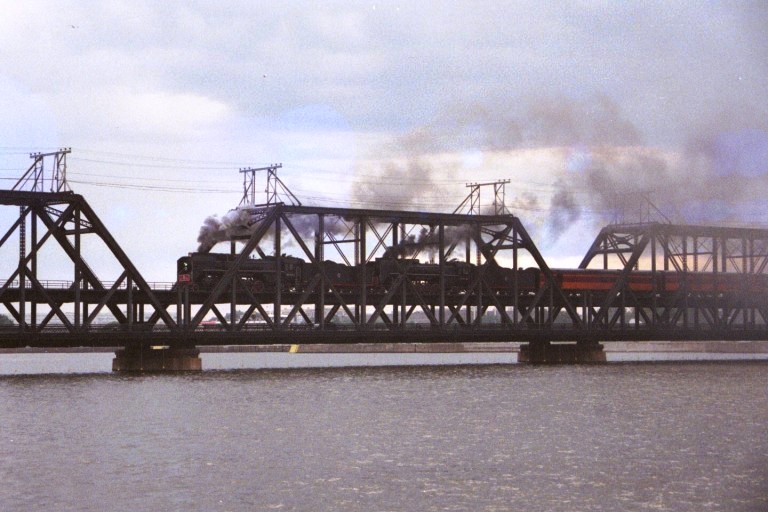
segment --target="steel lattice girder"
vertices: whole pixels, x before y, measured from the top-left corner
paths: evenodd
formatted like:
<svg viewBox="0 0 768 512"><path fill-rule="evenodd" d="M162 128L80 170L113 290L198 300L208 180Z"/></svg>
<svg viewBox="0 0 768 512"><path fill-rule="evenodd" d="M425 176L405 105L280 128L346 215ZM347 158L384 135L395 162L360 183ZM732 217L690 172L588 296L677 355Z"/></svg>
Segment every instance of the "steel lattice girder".
<svg viewBox="0 0 768 512"><path fill-rule="evenodd" d="M729 328L744 328L768 322L768 297L763 293L718 294L684 286L675 292L663 294L661 289L643 298L632 292L627 285L634 272L677 273L684 284L705 275L715 282L718 276L740 275L745 283L749 283L751 275L764 276L768 265L768 230L753 228L735 228L648 223L641 224L605 226L597 236L578 267L582 269L593 268L621 270L620 277L609 292L600 297L598 307L592 311L593 322L612 329L624 313L626 307L635 307L638 318L649 324L698 329Z"/></svg>
<svg viewBox="0 0 768 512"><path fill-rule="evenodd" d="M0 287L0 301L14 318L19 327L19 334L39 335L48 332L84 333L92 329L96 316L108 310L116 323L127 331L140 328L151 329L155 324L147 325L143 318L137 318L136 312L148 306L154 309L155 322L160 321L167 332L176 330L176 323L166 310L168 304L162 303L82 196L67 192L55 193L12 191L0 191L0 205L19 206L19 217L0 239L0 249L8 249L9 240L17 236L19 243L19 263ZM119 275L108 288L88 263L89 253L95 245L107 250L114 258L121 270ZM63 253L56 261L56 273L67 273L73 279L55 288L45 285L41 273L50 270L41 268L40 257L42 249L53 245ZM50 309L42 320L36 319L39 306ZM67 263L71 264L70 270L61 267ZM65 304L73 311L65 311Z"/></svg>
<svg viewBox="0 0 768 512"><path fill-rule="evenodd" d="M0 302L19 324L14 336L18 343L55 344L58 336L71 344L161 340L183 343L266 343L300 338L303 342L366 341L366 331L375 330L378 338L405 341L451 339L459 333L463 339L506 340L559 339L563 340L662 339L766 339L768 316L767 296L723 296L683 287L673 293L637 292L626 284L638 268L656 272L764 275L768 264L768 230L658 225L611 226L601 231L580 266L586 269L602 255L602 268L620 270L620 276L608 291L565 292L518 218L510 215L492 216L320 208L279 205L262 206L251 233L239 240L244 245L239 253L232 242L233 262L209 290L196 292L183 284L166 293L151 289L83 198L71 193L0 192L0 204L20 207L18 217L0 239L0 250L19 236L19 263L0 287ZM308 265L307 285L301 290L283 291L277 271L275 293L265 293L239 286L237 275L254 252L264 259L268 245L279 262L290 245ZM384 292L368 290L366 267L385 251L396 249L405 242L413 260L422 250L437 256L437 288L423 287L413 275L415 264L407 259L393 259L393 279ZM522 253L541 272L541 281L535 293L520 291L515 273L513 291L502 294L495 291L492 273L499 259L517 269ZM46 246L59 247L74 279L62 290L47 285L41 277L38 257ZM113 255L122 270L110 286L89 266L85 239L97 241ZM358 266L362 272L353 290L340 288L323 265L326 249L332 249L345 266ZM455 292L446 288L446 272L452 257L475 267L465 288ZM93 321L100 312L109 312L125 330L111 335L95 335ZM423 313L431 329L402 337L417 311ZM269 328L258 339L245 328L250 317L261 317ZM208 313L213 313L225 330L206 332L197 328ZM325 330L331 322L345 320L352 329L336 333ZM493 310L501 318L498 330L486 324L484 316ZM294 332L288 326L295 318L314 329ZM181 326L166 311L175 302L180 314ZM235 314L238 304L248 307L240 321ZM222 313L222 304L228 306L232 315L229 322ZM40 320L36 316L38 305L48 310ZM144 319L143 306L152 307L148 321ZM314 318L304 309L314 307ZM630 307L635 318L626 318ZM74 317L66 308L74 306Z"/></svg>
<svg viewBox="0 0 768 512"><path fill-rule="evenodd" d="M557 302L560 309L565 310L578 328L582 320L554 281L546 263L518 218L510 215L486 216L352 209L337 209L275 204L252 228L252 235L241 239L245 246L237 253L232 245L233 262L202 299L183 284L179 290L187 312L183 325L188 331L195 330L209 313L213 313L224 328L237 331L244 326L248 316L259 314L271 329L282 329L296 318L321 329L339 314L344 321L361 330L378 322L393 330L404 327L416 309L422 311L432 327L444 328L453 323L464 325L480 325L489 308L499 313L503 323L512 328L551 323L553 318L551 303ZM296 293L285 293L280 283L271 295L258 294L237 285L237 276L254 251L264 258L263 244L270 243L278 269L286 245L294 246L313 274L305 276L306 286ZM515 292L502 300L493 291L485 273L500 255L511 256L513 266L517 266L520 251L542 271L544 285L534 297ZM382 294L371 293L366 286L366 265L386 251L398 251L404 243L409 246L409 259L391 259L399 277ZM334 248L346 266L358 266L363 276L357 278L355 290L340 290L329 277L323 265L326 247ZM446 289L445 276L449 258L456 256L461 245L465 253L458 257L468 263L475 262L478 270L466 290L457 295ZM414 284L411 278L416 256L424 250L436 257L440 284L434 289L425 290ZM226 321L217 305L227 305L233 313L239 303L249 307L241 320ZM316 308L314 322L303 308L310 303ZM281 319L282 306L289 308L287 316ZM200 304L195 314L191 314L192 304ZM271 306L273 313L268 317L265 306ZM533 314L546 308L547 315Z"/></svg>

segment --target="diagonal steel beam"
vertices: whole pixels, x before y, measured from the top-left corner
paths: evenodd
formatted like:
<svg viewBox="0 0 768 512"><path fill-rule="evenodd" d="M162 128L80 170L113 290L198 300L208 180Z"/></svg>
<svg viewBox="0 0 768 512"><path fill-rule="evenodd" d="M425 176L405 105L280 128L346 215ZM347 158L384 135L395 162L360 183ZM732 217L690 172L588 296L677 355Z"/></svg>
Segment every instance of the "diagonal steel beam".
<svg viewBox="0 0 768 512"><path fill-rule="evenodd" d="M27 269L25 269L25 276L32 284L32 289L41 295L45 301L45 302L51 309L51 313L55 313L62 322L67 328L69 332L74 332L74 328L72 324L60 308L61 303L53 300L38 280L35 275Z"/></svg>
<svg viewBox="0 0 768 512"><path fill-rule="evenodd" d="M203 303L198 311L190 321L188 329L193 330L200 324L225 289L232 281L232 279L239 270L258 244L278 217L282 206L278 204L270 209L270 210L261 222L233 263L224 273L211 291L208 297Z"/></svg>
<svg viewBox="0 0 768 512"><path fill-rule="evenodd" d="M281 214L281 218L297 242L303 250L309 259L311 264L314 264L319 275L321 275L331 292L337 299L351 320L354 322L355 317L346 304L346 302L328 277L322 262L317 260L312 252L310 251L293 225L285 215ZM325 293L325 291L321 289L321 293Z"/></svg>
<svg viewBox="0 0 768 512"><path fill-rule="evenodd" d="M604 301L595 318L595 323L599 324L602 320L607 319L608 310L627 282L628 277L636 265L649 243L653 234L645 233L635 247L631 255L620 274L618 278L607 294Z"/></svg>
<svg viewBox="0 0 768 512"><path fill-rule="evenodd" d="M97 291L104 292L105 288L101 282L63 232L62 227L49 216L48 212L43 209L38 209L36 212L48 229L46 235L50 234L58 241L59 245L69 257L73 263L79 266L85 280ZM124 323L128 320L116 304L107 302L106 305L120 323ZM42 247L42 238L40 245Z"/></svg>
<svg viewBox="0 0 768 512"><path fill-rule="evenodd" d="M133 282L137 286L138 290L145 294L155 311L159 311L160 316L168 328L173 331L178 329L178 325L171 317L157 298L153 291L144 278L130 260L99 218L84 199L81 198L81 203L80 208L96 231L98 235L107 246L118 261L128 273Z"/></svg>
<svg viewBox="0 0 768 512"><path fill-rule="evenodd" d="M514 220L515 224L515 229L520 235L524 247L532 257L545 277L545 282L549 284L552 288L552 292L558 296L576 328L583 328L584 325L574 306L554 279L554 275L523 225L515 216ZM537 293L538 298L531 306L532 310L543 296L539 297Z"/></svg>

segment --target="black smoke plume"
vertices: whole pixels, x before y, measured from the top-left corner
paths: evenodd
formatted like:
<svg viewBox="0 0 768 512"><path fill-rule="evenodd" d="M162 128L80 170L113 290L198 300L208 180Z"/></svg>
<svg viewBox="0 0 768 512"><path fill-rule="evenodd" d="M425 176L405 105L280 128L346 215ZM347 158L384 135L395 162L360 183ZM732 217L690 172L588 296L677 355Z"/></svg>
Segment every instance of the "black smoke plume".
<svg viewBox="0 0 768 512"><path fill-rule="evenodd" d="M459 196L456 175L471 181L472 171L459 166L439 166L439 155L472 151L491 154L541 148L560 156L561 167L531 170L531 181L550 181L548 197L531 193L513 182L507 186L507 209L524 219L547 217L542 224L551 239L555 239L574 223L582 220L598 226L610 222L637 222L668 219L675 222L698 223L744 224L767 222L768 202L763 191L768 187L768 122L763 104L751 109L737 108L738 103L725 101L721 110L699 114L690 112L691 123L671 118L668 123L681 129L670 145L646 142L649 134L637 127L644 119L632 119L617 103L604 94L578 101L563 97L515 98L450 110L428 128L400 138L381 153L392 156L358 169L359 177L355 187L355 201L395 209L435 210L449 213L456 205L442 198ZM504 179L503 171L493 178Z"/></svg>

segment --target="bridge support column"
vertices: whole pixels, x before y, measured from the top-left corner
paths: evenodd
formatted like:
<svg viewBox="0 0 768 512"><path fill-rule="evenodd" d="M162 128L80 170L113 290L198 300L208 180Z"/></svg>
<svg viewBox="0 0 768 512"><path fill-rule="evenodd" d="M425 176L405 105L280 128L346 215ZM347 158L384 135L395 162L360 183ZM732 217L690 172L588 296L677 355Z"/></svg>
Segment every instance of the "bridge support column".
<svg viewBox="0 0 768 512"><path fill-rule="evenodd" d="M518 362L522 363L543 364L563 364L596 363L606 362L606 357L602 344L595 342L557 343L546 342L531 342L520 346L520 351L518 355Z"/></svg>
<svg viewBox="0 0 768 512"><path fill-rule="evenodd" d="M188 371L202 371L202 362L199 356L200 351L196 348L150 347L138 345L140 346L132 346L116 351L112 366L113 371L118 372L165 372Z"/></svg>

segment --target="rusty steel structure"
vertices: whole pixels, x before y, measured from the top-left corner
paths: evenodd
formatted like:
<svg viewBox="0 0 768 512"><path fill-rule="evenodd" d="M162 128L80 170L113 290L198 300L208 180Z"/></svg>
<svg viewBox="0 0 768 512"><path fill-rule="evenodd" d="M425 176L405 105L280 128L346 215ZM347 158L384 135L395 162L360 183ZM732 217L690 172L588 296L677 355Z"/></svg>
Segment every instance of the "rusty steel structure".
<svg viewBox="0 0 768 512"><path fill-rule="evenodd" d="M0 285L0 308L12 321L0 326L0 347L49 346L170 346L188 349L199 345L309 343L525 341L534 353L562 341L594 349L599 342L642 340L768 340L768 230L693 226L652 223L607 226L598 235L577 269L551 269L517 216L504 213L491 215L327 208L272 202L255 206L245 185L247 201L239 207L244 229L208 251L179 256L177 274L165 284L147 283L83 197L70 191L66 184L66 152L32 156L35 162L13 190L0 191L0 204L19 212L0 240L0 250L5 252ZM108 275L95 269L105 254L111 258ZM44 158L54 158L57 164L45 174ZM51 268L67 279L50 280ZM257 168L244 171L253 177Z"/></svg>

